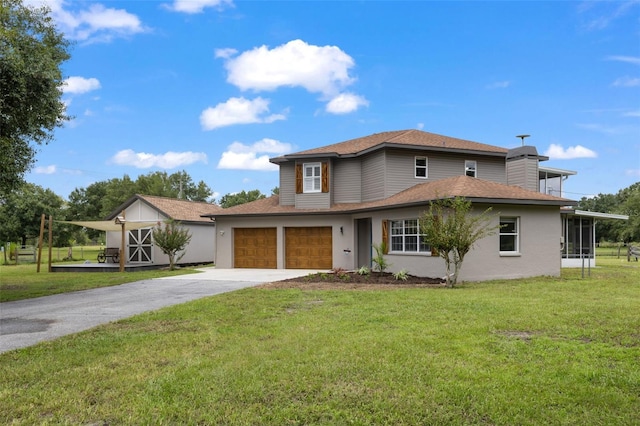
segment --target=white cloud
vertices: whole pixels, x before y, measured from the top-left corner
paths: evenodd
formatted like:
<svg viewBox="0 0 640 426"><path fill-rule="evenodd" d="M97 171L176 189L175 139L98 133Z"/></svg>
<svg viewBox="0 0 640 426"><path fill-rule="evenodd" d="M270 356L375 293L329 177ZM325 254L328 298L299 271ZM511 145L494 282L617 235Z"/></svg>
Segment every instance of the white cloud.
<svg viewBox="0 0 640 426"><path fill-rule="evenodd" d="M420 130L424 129L424 123L419 123L416 125L416 129Z"/></svg>
<svg viewBox="0 0 640 426"><path fill-rule="evenodd" d="M509 81L497 81L499 82L494 82L486 86L487 89L500 89L509 87L511 84L511 82Z"/></svg>
<svg viewBox="0 0 640 426"><path fill-rule="evenodd" d="M269 154L274 154L281 155L292 151L292 146L287 143L283 143L277 140L265 138L251 145L246 145L239 142L233 142L222 155L217 166L218 169L254 170L263 171L278 171L278 166L269 162Z"/></svg>
<svg viewBox="0 0 640 426"><path fill-rule="evenodd" d="M279 120L287 119L285 114L274 114L268 115L269 111L269 100L258 97L252 100L245 99L244 97L237 98L233 97L223 103L219 103L214 107L209 107L202 112L200 118L201 125L204 130L211 130L221 127L238 124L261 123L270 123Z"/></svg>
<svg viewBox="0 0 640 426"><path fill-rule="evenodd" d="M139 168L147 168L156 167L164 169L170 169L199 162L207 163L207 155L204 153L197 153L189 151L185 152L169 152L159 155L141 152L137 153L130 149L118 151L111 159L111 162L119 165L132 166Z"/></svg>
<svg viewBox="0 0 640 426"><path fill-rule="evenodd" d="M625 175L627 176L634 177L639 177L640 179L640 169L629 169L625 171Z"/></svg>
<svg viewBox="0 0 640 426"><path fill-rule="evenodd" d="M226 6L233 6L233 0L174 0L172 4L167 6L167 8L174 11L179 12L190 14L195 14L203 12L205 8L212 7L222 10Z"/></svg>
<svg viewBox="0 0 640 426"><path fill-rule="evenodd" d="M108 42L117 37L125 37L144 32L148 30L136 15L130 13L123 9L108 8L99 3L92 4L87 8L79 10L70 10L76 3L64 0L32 0L27 3L34 6L45 5L51 9L52 15L59 28L71 39L87 43L100 42Z"/></svg>
<svg viewBox="0 0 640 426"><path fill-rule="evenodd" d="M57 170L57 169L56 165L50 165L48 166L43 166L45 167L40 166L35 168L34 171L37 174L55 174Z"/></svg>
<svg viewBox="0 0 640 426"><path fill-rule="evenodd" d="M640 57L628 56L623 56L617 55L619 56L609 56L606 58L607 60L624 62L633 64L638 65L640 65Z"/></svg>
<svg viewBox="0 0 640 426"><path fill-rule="evenodd" d="M360 96L350 93L343 93L333 98L326 106L326 111L333 114L344 114L352 112L357 110L361 106L368 106L369 102L364 98Z"/></svg>
<svg viewBox="0 0 640 426"><path fill-rule="evenodd" d="M225 67L229 73L227 81L243 90L274 90L280 87L302 87L313 93L321 93L328 96L335 96L343 88L353 83L355 79L349 75L349 70L355 66L354 60L337 46L317 46L308 44L301 40L294 40L271 49L264 45L242 53L234 58L226 57Z"/></svg>
<svg viewBox="0 0 640 426"><path fill-rule="evenodd" d="M74 76L67 78L64 82L63 93L76 94L83 94L95 90L100 89L101 85L98 79L94 78L86 78L78 76Z"/></svg>
<svg viewBox="0 0 640 426"><path fill-rule="evenodd" d="M623 114L623 116L628 117L640 117L640 110L636 110L634 111L630 111Z"/></svg>
<svg viewBox="0 0 640 426"><path fill-rule="evenodd" d="M560 145L555 144L551 144L547 150L545 151L544 155L549 157L551 159L565 159L588 158L597 158L597 153L589 149L579 145L565 149Z"/></svg>
<svg viewBox="0 0 640 426"><path fill-rule="evenodd" d="M632 78L627 76L616 79L612 84L613 86L620 87L633 87L640 86L640 78Z"/></svg>

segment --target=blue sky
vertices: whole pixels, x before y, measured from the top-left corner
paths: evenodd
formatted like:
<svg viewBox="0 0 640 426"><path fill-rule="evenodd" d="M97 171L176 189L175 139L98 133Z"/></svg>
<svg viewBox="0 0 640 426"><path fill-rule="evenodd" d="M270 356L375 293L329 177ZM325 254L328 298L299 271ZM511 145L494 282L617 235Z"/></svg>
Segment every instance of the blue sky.
<svg viewBox="0 0 640 426"><path fill-rule="evenodd" d="M54 142L42 147L27 180L51 189L65 199L76 188L127 174L132 178L155 171L187 171L196 183L203 179L219 197L227 193L257 189L268 195L278 184L277 168L267 158L385 131L416 128L435 133L509 148L521 145L516 135L531 134L527 142L552 159L542 165L577 171L565 184L565 196L575 199L600 193L614 193L640 180L640 1L503 1L486 2L378 1L106 1L98 2L46 0L60 29L74 42L71 59L63 66L67 82L63 96L73 120L56 131Z"/></svg>

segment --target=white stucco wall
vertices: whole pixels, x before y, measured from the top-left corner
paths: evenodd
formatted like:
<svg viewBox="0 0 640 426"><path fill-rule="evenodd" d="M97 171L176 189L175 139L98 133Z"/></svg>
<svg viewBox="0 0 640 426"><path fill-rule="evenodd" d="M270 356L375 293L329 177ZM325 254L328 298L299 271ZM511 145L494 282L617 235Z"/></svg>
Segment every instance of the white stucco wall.
<svg viewBox="0 0 640 426"><path fill-rule="evenodd" d="M284 266L285 253L284 248L284 227L302 227L331 226L333 230L332 236L333 248L332 256L334 268L352 269L354 262L354 248L353 221L349 215L324 216L281 216L262 218L227 218L222 216L216 218L217 233L216 266L220 268L233 268L233 228L262 228L277 227L277 268L281 270ZM339 232L342 225L343 233Z"/></svg>
<svg viewBox="0 0 640 426"><path fill-rule="evenodd" d="M520 247L519 254L515 256L501 256L499 250L499 237L498 233L480 240L465 257L458 280L477 281L493 279L516 278L535 276L559 276L561 268L560 249L560 238L561 232L559 207L514 206L496 205L492 209L493 225L498 225L499 216L520 217ZM443 277L446 272L443 258L417 254L388 254L387 258L391 264L390 271L395 272L404 269L414 276ZM373 220L373 243L379 243L382 237L381 220L406 219L417 217L424 209L406 209L389 212L376 213ZM489 206L476 206L473 211L482 212Z"/></svg>
<svg viewBox="0 0 640 426"><path fill-rule="evenodd" d="M559 207L518 206L496 205L493 209L493 224L498 226L499 216L520 217L519 237L520 241L520 249L517 255L501 256L499 250L499 235L497 234L481 239L465 258L459 279L469 281L537 276L560 276L561 262L559 249L561 231ZM217 242L216 265L220 268L233 268L233 228L268 227L277 227L277 251L278 257L277 268L284 268L284 228L288 226L333 226L333 268L356 269L357 247L354 230L355 219L372 218L372 243L379 244L382 237L382 221L418 218L426 208L409 208L351 215L293 216L283 216L257 219L253 218L217 218ZM391 253L385 256L390 264L388 271L395 272L405 269L412 275L431 277L443 277L445 273L444 261L440 257L421 254L397 254ZM476 206L474 211L479 212L483 211L489 206ZM339 232L342 225L343 233Z"/></svg>

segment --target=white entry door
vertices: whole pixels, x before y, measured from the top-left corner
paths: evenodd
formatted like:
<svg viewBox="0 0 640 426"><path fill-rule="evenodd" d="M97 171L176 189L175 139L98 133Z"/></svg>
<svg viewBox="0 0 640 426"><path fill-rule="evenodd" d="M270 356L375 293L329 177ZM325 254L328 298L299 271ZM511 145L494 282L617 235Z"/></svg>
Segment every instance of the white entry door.
<svg viewBox="0 0 640 426"><path fill-rule="evenodd" d="M153 263L152 252L153 243L152 240L152 229L138 229L129 231L128 248L128 263Z"/></svg>

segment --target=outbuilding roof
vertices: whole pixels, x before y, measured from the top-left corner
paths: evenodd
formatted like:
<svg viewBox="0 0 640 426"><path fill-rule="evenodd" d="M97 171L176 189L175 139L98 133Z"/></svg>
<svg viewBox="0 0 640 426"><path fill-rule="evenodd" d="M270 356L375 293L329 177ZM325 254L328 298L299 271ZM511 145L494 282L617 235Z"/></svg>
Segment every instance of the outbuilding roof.
<svg viewBox="0 0 640 426"><path fill-rule="evenodd" d="M481 153L485 155L491 155L506 157L508 149L495 146L441 135L412 129L378 133L330 145L273 158L269 160L275 164L301 158L307 158L317 156L330 156L345 157L362 155L375 150L387 147L424 149L434 151L457 151L467 153Z"/></svg>
<svg viewBox="0 0 640 426"><path fill-rule="evenodd" d="M231 216L293 215L352 213L367 211L423 205L435 200L448 198L461 197L476 203L503 204L538 205L568 206L577 204L575 201L568 199L528 190L518 187L470 177L464 175L415 185L403 191L384 199L360 203L340 203L324 209L301 209L291 205L283 206L279 205L279 195L220 210L206 216L210 217Z"/></svg>
<svg viewBox="0 0 640 426"><path fill-rule="evenodd" d="M138 199L154 208L167 217L174 220L186 222L209 222L208 219L203 218L203 215L210 215L224 209L217 205L210 203L185 200L166 197L144 195L136 194L127 200L105 219L108 220L114 219L124 209L125 209Z"/></svg>

